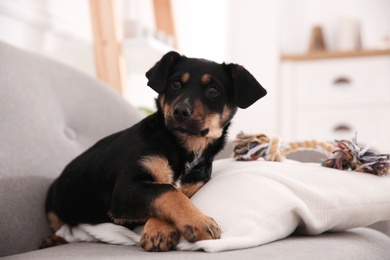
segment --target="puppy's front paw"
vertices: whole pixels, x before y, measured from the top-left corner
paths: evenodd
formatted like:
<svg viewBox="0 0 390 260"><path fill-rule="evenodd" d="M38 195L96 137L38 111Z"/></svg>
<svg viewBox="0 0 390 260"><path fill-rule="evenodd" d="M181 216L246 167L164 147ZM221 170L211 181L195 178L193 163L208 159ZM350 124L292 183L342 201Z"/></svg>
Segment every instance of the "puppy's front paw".
<svg viewBox="0 0 390 260"><path fill-rule="evenodd" d="M200 218L196 218L194 222L192 223L185 224L179 229L183 237L190 242L195 242L201 240L219 239L221 236L221 231L216 222L211 218L203 215L198 217Z"/></svg>
<svg viewBox="0 0 390 260"><path fill-rule="evenodd" d="M159 252L173 250L179 242L180 235L175 227L167 222L158 219L152 218L146 222L144 229L140 242L141 246L147 251L154 252Z"/></svg>

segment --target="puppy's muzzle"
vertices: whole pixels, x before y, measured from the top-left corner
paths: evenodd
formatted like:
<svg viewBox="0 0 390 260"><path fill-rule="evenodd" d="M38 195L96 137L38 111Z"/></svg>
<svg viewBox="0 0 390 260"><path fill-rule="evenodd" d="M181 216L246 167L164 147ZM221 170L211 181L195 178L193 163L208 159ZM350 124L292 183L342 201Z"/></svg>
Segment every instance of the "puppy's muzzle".
<svg viewBox="0 0 390 260"><path fill-rule="evenodd" d="M185 100L184 102L180 102L175 105L172 113L172 117L167 120L167 124L168 128L178 133L183 134L189 136L195 136L199 135L201 136L205 136L209 133L209 129L204 127L204 122L200 120L195 118L194 112L190 104Z"/></svg>
<svg viewBox="0 0 390 260"><path fill-rule="evenodd" d="M175 107L173 111L173 115L176 120L180 122L183 122L190 118L192 114L192 111L190 107L187 103L181 102L183 103L178 103Z"/></svg>

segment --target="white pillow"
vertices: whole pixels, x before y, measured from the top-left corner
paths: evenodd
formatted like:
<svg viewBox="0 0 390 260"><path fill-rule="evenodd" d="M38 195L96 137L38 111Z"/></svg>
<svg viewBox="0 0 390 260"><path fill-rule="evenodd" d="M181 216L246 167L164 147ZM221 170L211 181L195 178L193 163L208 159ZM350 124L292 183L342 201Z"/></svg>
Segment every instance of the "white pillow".
<svg viewBox="0 0 390 260"><path fill-rule="evenodd" d="M222 232L221 239L199 241L191 244L182 238L177 246L178 250L197 250L201 249L208 252L216 252L254 247L287 237L295 231L302 234L314 235L329 231L339 231L369 225L378 221L390 219L390 177L381 177L364 173L337 170L322 167L318 164L299 163L290 161L285 163L262 161L238 162L231 159L215 161L212 179L192 197L192 201L207 215L213 217L220 227ZM63 237L69 242L86 241L95 242L99 241L112 244L139 245L140 236L143 228L137 228L134 232L122 226L115 225L110 223L96 225L82 224L75 227L64 225L55 233Z"/></svg>
<svg viewBox="0 0 390 260"><path fill-rule="evenodd" d="M183 250L195 250L202 249L209 252L215 252L252 247L267 243L287 237L295 231L302 234L314 235L329 231L339 231L369 225L378 221L390 219L390 177L381 177L364 173L331 169L322 167L318 164L299 163L290 161L285 163L261 161L239 162L228 159L215 161L212 180L193 196L192 201L207 215L213 217L220 226L222 231L222 237L218 240L209 240L190 243L182 239L177 248Z"/></svg>

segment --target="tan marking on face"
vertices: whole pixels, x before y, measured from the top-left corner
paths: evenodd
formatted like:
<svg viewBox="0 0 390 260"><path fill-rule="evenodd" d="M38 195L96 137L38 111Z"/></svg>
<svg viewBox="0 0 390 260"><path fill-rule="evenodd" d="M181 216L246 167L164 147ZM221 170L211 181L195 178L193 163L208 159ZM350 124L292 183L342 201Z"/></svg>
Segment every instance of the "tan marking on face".
<svg viewBox="0 0 390 260"><path fill-rule="evenodd" d="M167 121L171 115L170 110L171 112L171 110L170 106L165 106L163 107L163 111L165 122L166 125L167 123Z"/></svg>
<svg viewBox="0 0 390 260"><path fill-rule="evenodd" d="M231 111L225 104L221 118L221 122L224 124L226 124L228 121L231 115Z"/></svg>
<svg viewBox="0 0 390 260"><path fill-rule="evenodd" d="M190 74L187 72L188 73L184 73L181 77L181 83L182 83L184 84L188 82L190 78Z"/></svg>
<svg viewBox="0 0 390 260"><path fill-rule="evenodd" d="M173 113L174 108L178 103L180 101L180 97L176 97L170 104L164 104L163 111L165 122L166 125L168 123L166 122L170 119L174 118Z"/></svg>
<svg viewBox="0 0 390 260"><path fill-rule="evenodd" d="M204 120L206 112L205 109L204 105L199 99L195 99L194 101L194 105L193 109L194 111L193 113L197 120L202 121Z"/></svg>
<svg viewBox="0 0 390 260"><path fill-rule="evenodd" d="M50 228L55 232L55 231L59 230L64 223L60 220L57 214L52 211L51 211L47 213L47 217L49 224Z"/></svg>
<svg viewBox="0 0 390 260"><path fill-rule="evenodd" d="M210 83L211 81L211 75L209 74L204 74L201 78L201 83L204 85L206 85Z"/></svg>
<svg viewBox="0 0 390 260"><path fill-rule="evenodd" d="M218 114L209 115L203 104L200 100L194 100L194 113L190 119L199 122L202 124L200 128L202 130L209 129L209 133L205 136L190 136L183 134L177 134L177 135L184 146L187 150L193 152L198 153L202 153L207 147L209 145L222 135L222 130L219 121L220 119Z"/></svg>
<svg viewBox="0 0 390 260"><path fill-rule="evenodd" d="M160 95L158 99L161 107L162 108L164 109L165 99L165 94L163 93L161 94Z"/></svg>
<svg viewBox="0 0 390 260"><path fill-rule="evenodd" d="M204 187L204 182L197 182L199 183L183 185L180 189L180 191L184 194L189 198L191 198L203 185Z"/></svg>
<svg viewBox="0 0 390 260"><path fill-rule="evenodd" d="M187 196L178 190L174 190L164 193L154 201L153 206L157 218L173 223L178 230L185 239L191 242L195 242L200 240L215 239L220 238L220 230L216 222L211 218L203 214L190 200Z"/></svg>
<svg viewBox="0 0 390 260"><path fill-rule="evenodd" d="M154 176L154 178L157 183L172 183L173 179L173 172L171 168L167 159L161 156L155 155L150 155L152 156L147 156L143 157L140 161L141 166Z"/></svg>
<svg viewBox="0 0 390 260"><path fill-rule="evenodd" d="M212 114L206 118L206 122L205 126L209 129L209 133L205 136L211 138L218 138L222 135L223 129L221 128L221 124L220 119L221 121L221 116L218 114Z"/></svg>

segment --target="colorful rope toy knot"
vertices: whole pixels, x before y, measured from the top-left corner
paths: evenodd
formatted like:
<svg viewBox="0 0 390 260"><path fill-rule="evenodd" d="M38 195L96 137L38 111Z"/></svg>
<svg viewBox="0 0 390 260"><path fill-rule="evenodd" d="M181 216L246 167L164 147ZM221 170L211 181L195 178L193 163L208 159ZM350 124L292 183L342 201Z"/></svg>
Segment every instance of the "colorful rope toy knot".
<svg viewBox="0 0 390 260"><path fill-rule="evenodd" d="M321 153L328 157L320 163L322 166L342 170L351 170L361 172L369 173L380 176L390 174L390 154L378 154L365 147L358 146L356 137L349 140L336 140L336 146L329 143L315 140L309 140L301 142L296 142L284 143L280 137L270 138L264 134L245 134L241 131L237 136L234 142L234 159L241 161L247 161L256 160L259 158L263 158L268 161L275 161L279 162L285 160L287 154L302 150L313 150Z"/></svg>

